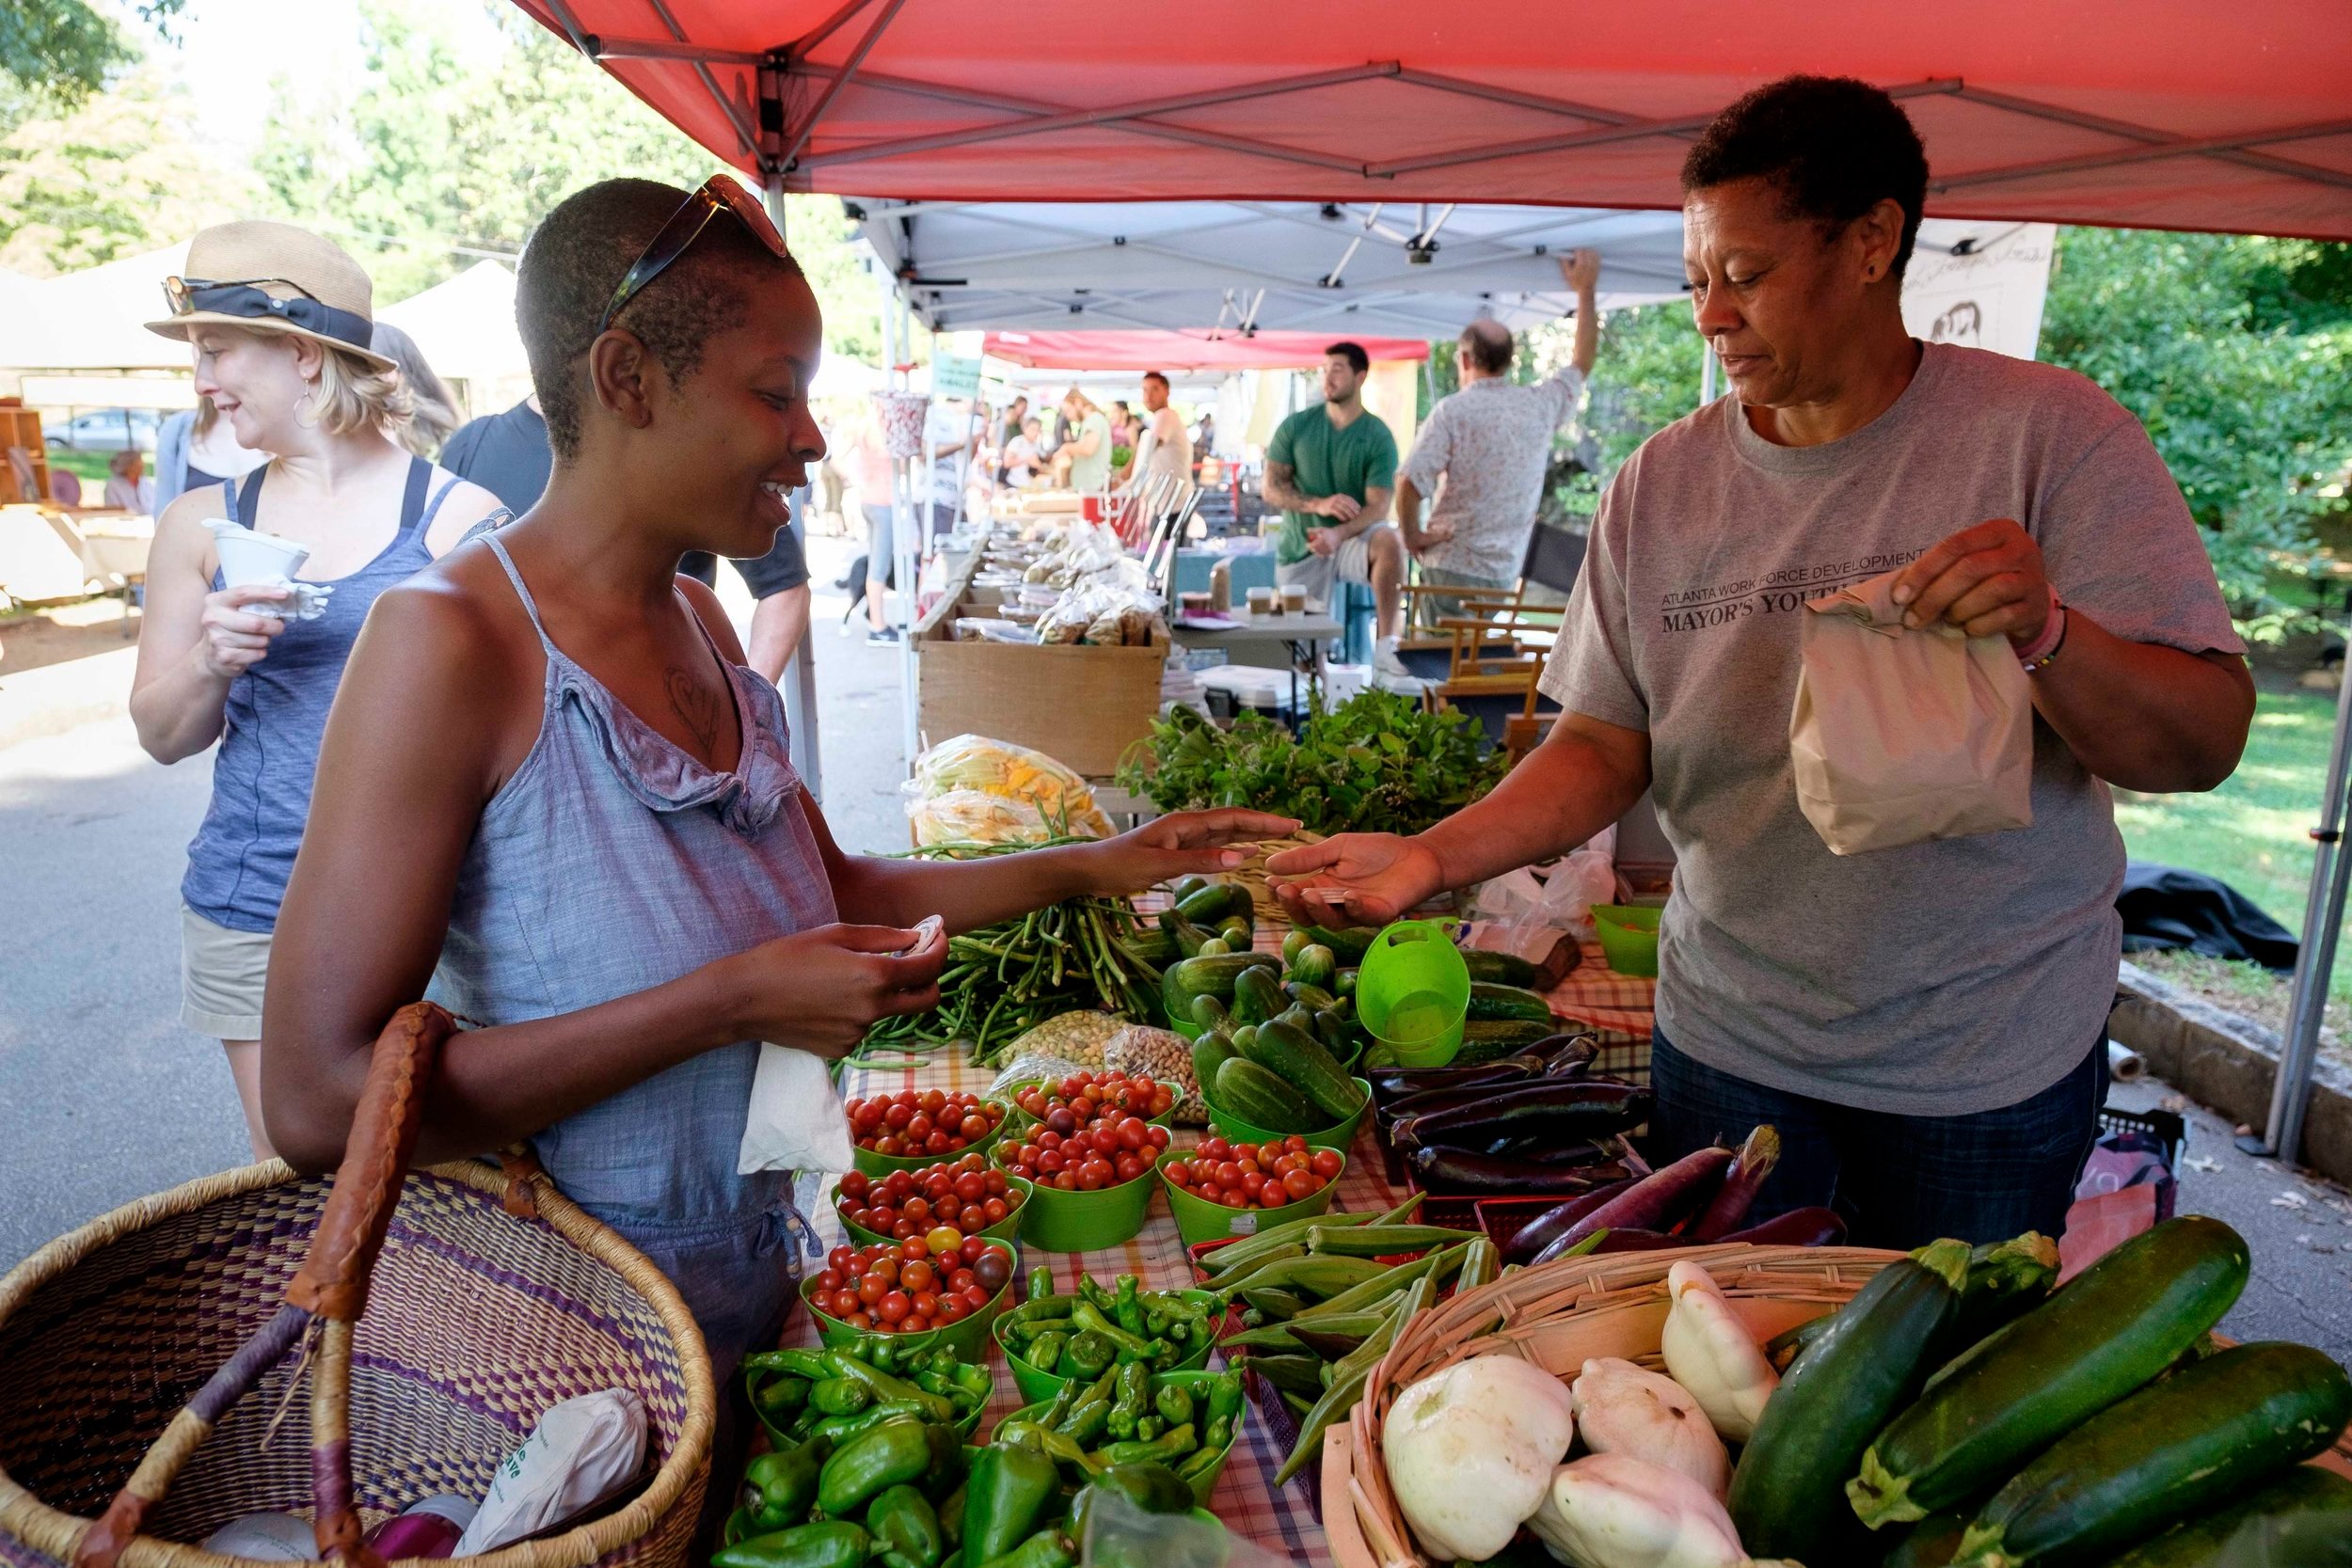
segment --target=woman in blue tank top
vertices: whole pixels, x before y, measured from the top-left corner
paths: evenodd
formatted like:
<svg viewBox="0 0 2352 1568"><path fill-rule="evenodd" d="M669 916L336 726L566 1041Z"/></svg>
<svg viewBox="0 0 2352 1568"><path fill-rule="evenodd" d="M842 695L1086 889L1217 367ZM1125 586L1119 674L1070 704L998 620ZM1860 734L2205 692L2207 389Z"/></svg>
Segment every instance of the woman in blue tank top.
<svg viewBox="0 0 2352 1568"><path fill-rule="evenodd" d="M823 342L816 300L756 205L723 178L691 196L648 181L609 181L568 198L536 230L518 266L517 312L555 456L548 490L524 516L384 594L351 664L321 761L312 814L285 906L265 1023L264 1099L279 1147L300 1169L326 1169L339 1160L373 1041L398 1007L431 991L472 1024L444 1048L415 1155L422 1163L530 1141L559 1187L656 1259L697 1314L722 1386L745 1350L774 1341L793 1297L790 1173L737 1173L758 1041L839 1056L879 1018L933 1006L946 942L912 929L934 913L960 931L1078 894L1122 892L1242 859L1230 845L1290 831L1290 821L1243 810L1173 816L1118 839L962 863L919 863L844 854L787 759L782 703L751 671L713 594L674 571L688 548L746 558L763 554L823 445L805 397Z"/></svg>
<svg viewBox="0 0 2352 1568"><path fill-rule="evenodd" d="M497 508L495 499L397 446L411 407L392 362L369 347L371 288L365 273L332 242L282 224L243 222L203 230L191 243L187 277L166 289L172 315L151 328L191 343L197 393L210 399L244 446L272 453L272 461L238 479L183 493L158 519L130 710L144 749L167 765L218 744L212 798L183 879L183 1022L222 1041L243 1102L255 1158L270 1157L258 1094L262 998L279 907L303 831L323 730L347 658L376 595L427 565ZM227 518L308 547L298 577L332 588L314 619L288 615L288 588L226 584L205 519Z"/></svg>

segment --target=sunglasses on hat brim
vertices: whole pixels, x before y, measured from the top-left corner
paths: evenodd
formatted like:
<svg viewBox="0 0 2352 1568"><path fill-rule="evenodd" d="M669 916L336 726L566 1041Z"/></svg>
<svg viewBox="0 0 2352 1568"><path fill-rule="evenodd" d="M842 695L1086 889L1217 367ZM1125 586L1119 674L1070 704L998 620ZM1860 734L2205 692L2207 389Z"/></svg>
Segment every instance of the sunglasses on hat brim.
<svg viewBox="0 0 2352 1568"><path fill-rule="evenodd" d="M678 260L722 213L730 214L749 234L780 260L789 257L786 242L760 203L729 176L714 174L685 200L628 269L597 324L597 334L602 334L629 301Z"/></svg>
<svg viewBox="0 0 2352 1568"><path fill-rule="evenodd" d="M278 277L233 280L191 279L173 276L164 279L163 290L172 316L186 316L201 313L280 322L367 352L372 352L372 325L367 318L326 305L295 281ZM266 292L270 284L294 290L298 297L283 300Z"/></svg>

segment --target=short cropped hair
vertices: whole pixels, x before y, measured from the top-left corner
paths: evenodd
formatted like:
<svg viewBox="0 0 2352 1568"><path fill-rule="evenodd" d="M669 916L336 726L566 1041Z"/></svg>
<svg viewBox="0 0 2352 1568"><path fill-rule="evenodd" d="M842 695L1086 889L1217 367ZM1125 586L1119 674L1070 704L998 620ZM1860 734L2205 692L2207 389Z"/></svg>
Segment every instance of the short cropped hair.
<svg viewBox="0 0 2352 1568"><path fill-rule="evenodd" d="M1341 341L1330 344L1323 351L1325 356L1339 356L1346 360L1354 373L1360 377L1368 372L1370 361L1367 352L1358 343L1351 341Z"/></svg>
<svg viewBox="0 0 2352 1568"><path fill-rule="evenodd" d="M1922 142L1903 109L1883 90L1858 79L1796 74L1752 90L1717 116L1688 151L1680 174L1685 194L1749 178L1763 178L1778 190L1790 215L1812 220L1832 237L1883 198L1899 202L1904 220L1891 276L1899 280L1911 257L1924 205L1928 165Z"/></svg>
<svg viewBox="0 0 2352 1568"><path fill-rule="evenodd" d="M1170 386L1169 380L1164 373L1155 370L1145 372L1140 379L1145 382L1158 382L1165 389Z"/></svg>
<svg viewBox="0 0 2352 1568"><path fill-rule="evenodd" d="M1508 370L1514 357L1515 344L1512 334L1499 323L1489 318L1482 318L1468 325L1460 334L1459 345L1473 366L1486 375L1501 374Z"/></svg>
<svg viewBox="0 0 2352 1568"><path fill-rule="evenodd" d="M578 365L598 335L598 322L624 276L690 194L660 182L618 178L585 187L559 202L532 234L517 266L516 317L554 453L564 461L576 456L581 437L584 389ZM788 258L779 259L723 214L711 221L688 251L626 305L612 324L634 334L675 384L697 372L709 337L741 325L751 309L744 284L766 267L780 267L798 277L801 268Z"/></svg>

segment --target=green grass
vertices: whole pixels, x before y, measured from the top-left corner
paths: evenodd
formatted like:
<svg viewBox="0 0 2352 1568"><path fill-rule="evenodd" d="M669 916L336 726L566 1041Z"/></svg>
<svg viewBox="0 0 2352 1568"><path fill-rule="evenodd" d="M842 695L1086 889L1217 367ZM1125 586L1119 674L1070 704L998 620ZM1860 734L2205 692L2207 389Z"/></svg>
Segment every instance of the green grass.
<svg viewBox="0 0 2352 1568"><path fill-rule="evenodd" d="M53 472L63 470L72 471L85 482L86 498L92 499L103 490L110 476L108 466L112 453L51 448L48 453L48 463ZM90 489L94 483L97 490Z"/></svg>
<svg viewBox="0 0 2352 1568"><path fill-rule="evenodd" d="M2132 858L2162 863L2216 876L2249 897L2288 929L2299 935L2313 849L2308 832L2317 819L2334 720L2333 698L2308 691L2262 692L2245 755L2233 776L2218 789L2202 795L2140 796L2118 792L2116 818ZM2330 995L2352 999L2352 964L2338 964Z"/></svg>

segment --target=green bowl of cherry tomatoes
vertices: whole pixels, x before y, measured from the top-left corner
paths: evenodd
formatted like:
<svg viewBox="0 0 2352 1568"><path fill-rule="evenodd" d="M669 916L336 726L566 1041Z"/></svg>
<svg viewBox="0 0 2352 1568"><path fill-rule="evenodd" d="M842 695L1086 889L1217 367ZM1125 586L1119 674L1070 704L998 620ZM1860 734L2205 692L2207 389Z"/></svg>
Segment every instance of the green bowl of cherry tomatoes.
<svg viewBox="0 0 2352 1568"><path fill-rule="evenodd" d="M951 1252L934 1251L924 1237L864 1246L837 1245L827 1258L827 1267L803 1283L801 1293L827 1345L853 1342L857 1335L878 1332L904 1339L914 1349L945 1342L967 1362L983 1359L993 1323L1009 1304L1019 1251L1010 1242L981 1236L968 1236Z"/></svg>
<svg viewBox="0 0 2352 1568"><path fill-rule="evenodd" d="M984 1154L999 1138L1007 1113L1005 1106L965 1092L908 1089L849 1101L845 1104L854 1146L854 1168L871 1178L899 1170L915 1171L971 1151Z"/></svg>
<svg viewBox="0 0 2352 1568"><path fill-rule="evenodd" d="M1122 1072L1089 1070L1057 1080L1030 1080L1014 1083L994 1096L1008 1106L1004 1131L1008 1136L1033 1128L1051 1128L1066 1136L1104 1110L1113 1110L1164 1126L1168 1124L1178 1097L1174 1088L1145 1076L1130 1076Z"/></svg>
<svg viewBox="0 0 2352 1568"><path fill-rule="evenodd" d="M1052 1125L1032 1125L1000 1141L993 1152L993 1162L1009 1176L1019 1175L1032 1182L1032 1192L1022 1207L1021 1239L1025 1244L1055 1252L1089 1251L1120 1243L1136 1235L1146 1221L1154 1186L1152 1166L1169 1142L1169 1130L1132 1115L1100 1110L1066 1135Z"/></svg>
<svg viewBox="0 0 2352 1568"><path fill-rule="evenodd" d="M1029 1180L991 1166L981 1153L968 1150L962 1156L912 1171L897 1171L876 1178L855 1170L841 1177L834 1198L836 1214L850 1237L860 1244L886 1243L923 1234L936 1252L973 1234L1009 1241L1015 1239L1031 1189Z"/></svg>
<svg viewBox="0 0 2352 1568"><path fill-rule="evenodd" d="M1214 1134L1189 1149L1170 1149L1159 1158L1158 1168L1184 1244L1253 1234L1265 1227L1327 1212L1334 1200L1347 1159L1340 1150L1312 1147L1300 1134L1256 1143L1234 1143Z"/></svg>

